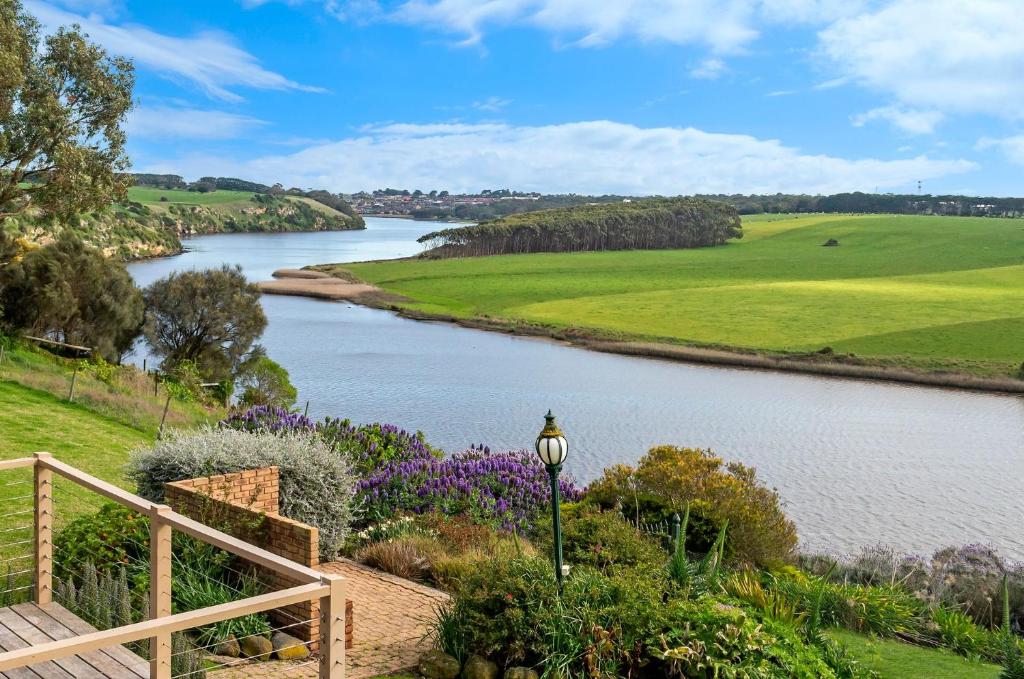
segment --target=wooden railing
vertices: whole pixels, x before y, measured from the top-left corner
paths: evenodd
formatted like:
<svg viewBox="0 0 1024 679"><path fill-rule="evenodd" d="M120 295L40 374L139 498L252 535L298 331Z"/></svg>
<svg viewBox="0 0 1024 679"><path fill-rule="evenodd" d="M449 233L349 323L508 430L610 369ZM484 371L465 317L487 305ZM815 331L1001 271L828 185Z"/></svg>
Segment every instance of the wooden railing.
<svg viewBox="0 0 1024 679"><path fill-rule="evenodd" d="M55 473L149 518L150 526L150 620L0 653L0 672L63 658L113 646L150 639L150 679L171 679L171 635L177 632L234 618L267 611L319 598L319 679L344 679L345 633L344 579L340 576L324 574L247 543L175 512L168 506L151 502L61 462L48 453L36 453L34 457L0 461L0 470L34 467L34 579L35 602L40 605L51 604L53 595L53 477ZM203 609L175 614L171 613L171 543L174 529L305 584Z"/></svg>

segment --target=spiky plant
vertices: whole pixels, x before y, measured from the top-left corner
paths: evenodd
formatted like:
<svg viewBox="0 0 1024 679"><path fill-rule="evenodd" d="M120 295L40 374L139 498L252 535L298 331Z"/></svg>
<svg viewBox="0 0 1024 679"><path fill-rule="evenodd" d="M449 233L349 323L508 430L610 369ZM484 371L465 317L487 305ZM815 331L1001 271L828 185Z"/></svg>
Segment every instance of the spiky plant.
<svg viewBox="0 0 1024 679"><path fill-rule="evenodd" d="M1008 576L1004 574L1002 581L1002 597L1003 601L1002 632L1004 648L1004 654L1003 669L1000 675L1000 679L1024 679L1024 653L1022 653L1021 646L1011 628L1008 583Z"/></svg>

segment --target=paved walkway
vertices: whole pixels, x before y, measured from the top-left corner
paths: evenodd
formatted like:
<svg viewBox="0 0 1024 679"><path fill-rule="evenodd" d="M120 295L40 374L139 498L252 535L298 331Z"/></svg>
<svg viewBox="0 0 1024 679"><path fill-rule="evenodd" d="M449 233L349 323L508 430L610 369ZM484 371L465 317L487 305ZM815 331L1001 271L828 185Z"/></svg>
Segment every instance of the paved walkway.
<svg viewBox="0 0 1024 679"><path fill-rule="evenodd" d="M435 616L436 607L448 600L448 595L440 591L369 568L347 560L320 565L319 571L345 576L346 598L353 602L353 648L346 652L346 679L363 679L405 670L415 666L421 653L431 646L425 637ZM319 670L313 661L302 663L271 662L250 664L238 668L221 670L211 674L212 679L316 678Z"/></svg>

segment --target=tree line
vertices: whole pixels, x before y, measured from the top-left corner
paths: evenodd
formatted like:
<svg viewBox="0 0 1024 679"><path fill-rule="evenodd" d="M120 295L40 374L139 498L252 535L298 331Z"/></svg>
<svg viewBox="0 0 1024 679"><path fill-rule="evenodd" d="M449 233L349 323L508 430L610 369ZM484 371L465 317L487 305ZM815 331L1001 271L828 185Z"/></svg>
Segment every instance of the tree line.
<svg viewBox="0 0 1024 679"><path fill-rule="evenodd" d="M725 203L693 198L655 198L632 201L562 208L519 214L476 225L446 229L426 234L418 240L429 248L425 257L449 257L548 252L571 252L640 249L668 249L704 247L720 245L730 239L742 237L742 227L737 211Z"/></svg>

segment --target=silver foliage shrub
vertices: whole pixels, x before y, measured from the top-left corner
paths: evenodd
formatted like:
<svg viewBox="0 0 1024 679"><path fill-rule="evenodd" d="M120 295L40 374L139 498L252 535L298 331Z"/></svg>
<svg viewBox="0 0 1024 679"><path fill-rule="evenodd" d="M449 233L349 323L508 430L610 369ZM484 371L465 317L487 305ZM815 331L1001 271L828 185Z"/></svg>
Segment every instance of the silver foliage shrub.
<svg viewBox="0 0 1024 679"><path fill-rule="evenodd" d="M348 534L354 511L353 498L357 478L348 459L331 450L315 433L299 432L283 435L266 432L251 432L208 427L193 431L173 431L153 448L133 451L128 466L128 474L137 484L139 495L153 501L164 501L164 483L278 465L280 472L280 513L284 516L319 528L319 550L321 559L332 558L338 554Z"/></svg>

